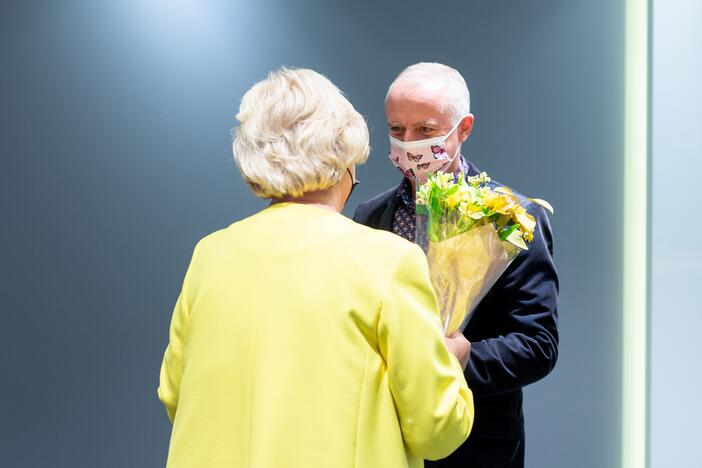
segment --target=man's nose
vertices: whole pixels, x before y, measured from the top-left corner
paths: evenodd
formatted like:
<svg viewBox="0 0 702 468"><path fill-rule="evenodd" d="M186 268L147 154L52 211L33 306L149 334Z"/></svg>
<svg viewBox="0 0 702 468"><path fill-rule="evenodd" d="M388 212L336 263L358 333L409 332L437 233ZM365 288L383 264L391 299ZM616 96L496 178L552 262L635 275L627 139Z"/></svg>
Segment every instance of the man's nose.
<svg viewBox="0 0 702 468"><path fill-rule="evenodd" d="M412 130L408 129L404 131L403 137L403 141L408 142L419 140L421 139L421 136L416 132Z"/></svg>

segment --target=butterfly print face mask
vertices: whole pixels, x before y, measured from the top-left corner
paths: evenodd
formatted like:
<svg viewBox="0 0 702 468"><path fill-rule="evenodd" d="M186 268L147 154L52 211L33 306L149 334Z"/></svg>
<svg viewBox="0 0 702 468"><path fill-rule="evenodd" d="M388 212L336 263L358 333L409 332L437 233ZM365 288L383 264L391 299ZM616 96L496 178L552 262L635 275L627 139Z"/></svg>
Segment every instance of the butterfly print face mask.
<svg viewBox="0 0 702 468"><path fill-rule="evenodd" d="M390 152L389 157L395 167L407 178L424 181L430 173L432 173L443 170L451 165L458 153L458 147L454 156L449 156L446 151L446 139L456 130L462 119L445 135L428 139L405 142L389 136L390 142Z"/></svg>

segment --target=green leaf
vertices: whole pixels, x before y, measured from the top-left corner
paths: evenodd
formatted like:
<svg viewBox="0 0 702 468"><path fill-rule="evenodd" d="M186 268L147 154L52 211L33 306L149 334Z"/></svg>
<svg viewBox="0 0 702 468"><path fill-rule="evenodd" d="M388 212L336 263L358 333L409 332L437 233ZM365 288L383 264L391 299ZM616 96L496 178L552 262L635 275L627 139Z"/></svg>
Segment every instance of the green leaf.
<svg viewBox="0 0 702 468"><path fill-rule="evenodd" d="M444 194L446 198L450 196L459 190L460 187L457 183L456 185L451 186Z"/></svg>
<svg viewBox="0 0 702 468"><path fill-rule="evenodd" d="M501 231L499 236L502 241L506 240L519 228L519 224L514 224L502 230Z"/></svg>
<svg viewBox="0 0 702 468"><path fill-rule="evenodd" d="M431 210L434 216L436 216L441 213L441 208L438 200L436 197L432 197L431 202Z"/></svg>

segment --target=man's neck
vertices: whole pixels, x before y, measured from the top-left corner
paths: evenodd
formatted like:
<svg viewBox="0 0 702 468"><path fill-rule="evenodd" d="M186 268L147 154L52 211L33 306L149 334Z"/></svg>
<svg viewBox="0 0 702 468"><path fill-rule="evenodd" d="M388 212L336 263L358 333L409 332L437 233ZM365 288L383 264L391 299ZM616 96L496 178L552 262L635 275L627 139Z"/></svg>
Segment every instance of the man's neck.
<svg viewBox="0 0 702 468"><path fill-rule="evenodd" d="M417 186L416 188L417 183L415 179L408 179L409 182L411 186L411 191L413 198L416 197Z"/></svg>

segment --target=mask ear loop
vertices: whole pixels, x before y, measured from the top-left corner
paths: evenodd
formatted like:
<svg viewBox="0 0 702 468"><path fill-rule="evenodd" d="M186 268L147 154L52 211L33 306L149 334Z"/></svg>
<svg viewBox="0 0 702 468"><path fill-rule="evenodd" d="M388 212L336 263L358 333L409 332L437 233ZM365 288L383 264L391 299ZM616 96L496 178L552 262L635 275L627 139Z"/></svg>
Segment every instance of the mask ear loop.
<svg viewBox="0 0 702 468"><path fill-rule="evenodd" d="M442 167L442 169L453 163L455 160L460 151L461 145L459 144L453 156L448 160L446 162ZM446 140L457 128L458 128L460 124L467 116L464 116L458 121L451 131L447 133L444 137L444 144Z"/></svg>

